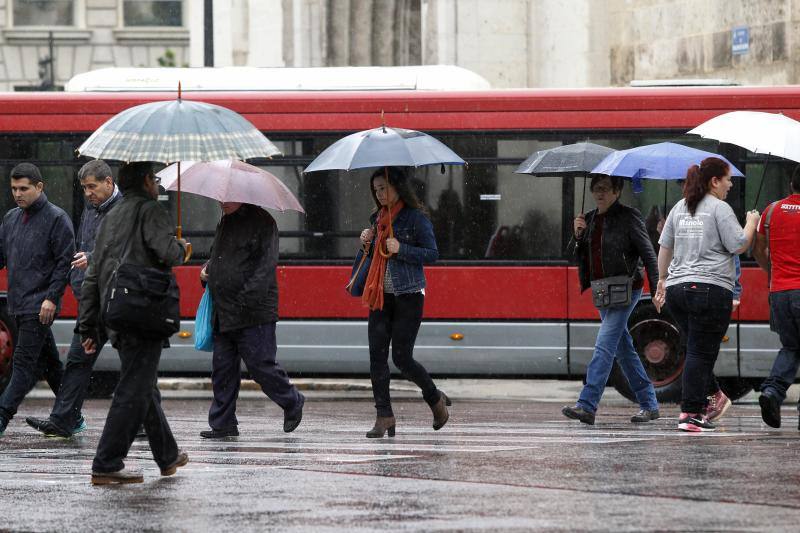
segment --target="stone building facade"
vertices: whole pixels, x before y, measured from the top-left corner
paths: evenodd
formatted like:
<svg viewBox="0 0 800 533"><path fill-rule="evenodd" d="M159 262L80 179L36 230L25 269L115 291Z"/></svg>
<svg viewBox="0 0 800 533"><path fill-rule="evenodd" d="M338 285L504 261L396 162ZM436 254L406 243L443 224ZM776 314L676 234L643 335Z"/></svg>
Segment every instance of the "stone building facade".
<svg viewBox="0 0 800 533"><path fill-rule="evenodd" d="M498 87L575 87L628 85L632 80L704 78L725 79L742 84L800 84L800 0L454 0L213 0L215 66L319 66L453 64L473 70ZM203 0L0 0L0 90L29 89L42 83L39 60L49 56L51 30L53 35L54 81L58 87L78 72L112 66L204 65Z"/></svg>

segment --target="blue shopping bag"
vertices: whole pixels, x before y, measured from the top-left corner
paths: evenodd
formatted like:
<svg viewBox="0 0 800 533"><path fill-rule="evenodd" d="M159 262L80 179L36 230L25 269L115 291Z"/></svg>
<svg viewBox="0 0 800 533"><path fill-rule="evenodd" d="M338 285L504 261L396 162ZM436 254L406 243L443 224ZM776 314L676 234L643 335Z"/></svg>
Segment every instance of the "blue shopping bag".
<svg viewBox="0 0 800 533"><path fill-rule="evenodd" d="M202 297L197 310L195 322L195 349L209 352L213 351L213 330L212 323L213 307L211 295L207 286Z"/></svg>

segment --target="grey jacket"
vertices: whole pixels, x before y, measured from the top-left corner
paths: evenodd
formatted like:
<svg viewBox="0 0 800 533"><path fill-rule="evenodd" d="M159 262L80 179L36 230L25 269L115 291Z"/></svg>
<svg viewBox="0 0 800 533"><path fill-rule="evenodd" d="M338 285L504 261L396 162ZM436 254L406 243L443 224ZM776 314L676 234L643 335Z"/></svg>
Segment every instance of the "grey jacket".
<svg viewBox="0 0 800 533"><path fill-rule="evenodd" d="M102 307L111 277L120 263L127 238L130 236L129 250L126 263L168 270L184 261L184 247L173 237L174 227L167 212L154 200L141 191L128 191L122 200L104 219L98 230L93 256L86 273L81 292L79 310L78 331L82 336L96 338L101 329L106 327L102 324ZM114 343L117 334L109 329L107 333ZM138 221L134 226L137 212L142 205Z"/></svg>
<svg viewBox="0 0 800 533"><path fill-rule="evenodd" d="M94 250L97 231L106 214L121 201L122 197L115 185L115 194L98 207L95 207L87 202L84 209L76 237L76 250L79 252L85 252L90 262ZM70 279L69 281L76 299L80 300L81 288L86 273L85 269L74 268L70 272Z"/></svg>
<svg viewBox="0 0 800 533"><path fill-rule="evenodd" d="M59 308L66 285L71 261L74 254L74 235L71 221L63 210L48 201L43 192L28 209L14 208L5 215L0 231L0 268L6 267L8 271L8 312L13 315L38 314L45 299L52 301Z"/></svg>

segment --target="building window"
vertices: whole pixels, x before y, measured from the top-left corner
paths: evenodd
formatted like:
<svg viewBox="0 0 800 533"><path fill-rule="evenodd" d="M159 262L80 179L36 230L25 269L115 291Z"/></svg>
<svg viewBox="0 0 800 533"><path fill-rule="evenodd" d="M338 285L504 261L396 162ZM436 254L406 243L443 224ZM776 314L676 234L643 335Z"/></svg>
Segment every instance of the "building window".
<svg viewBox="0 0 800 533"><path fill-rule="evenodd" d="M127 27L179 27L183 26L183 4L182 0L123 0L123 25Z"/></svg>
<svg viewBox="0 0 800 533"><path fill-rule="evenodd" d="M13 5L13 22L14 26L35 26L39 27L44 26L73 26L75 19L75 0L14 0Z"/></svg>

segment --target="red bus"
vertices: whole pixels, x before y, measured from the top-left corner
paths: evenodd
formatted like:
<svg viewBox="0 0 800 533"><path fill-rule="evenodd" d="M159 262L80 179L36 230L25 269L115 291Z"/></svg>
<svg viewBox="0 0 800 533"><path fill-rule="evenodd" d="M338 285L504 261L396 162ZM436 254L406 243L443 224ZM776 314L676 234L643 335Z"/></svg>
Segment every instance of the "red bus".
<svg viewBox="0 0 800 533"><path fill-rule="evenodd" d="M370 209L367 172L330 172L303 174L303 169L326 147L346 134L379 125L382 111L387 124L432 133L469 162L466 167L416 169L413 177L417 191L430 210L440 251L440 261L426 269L429 284L425 313L415 352L434 375L582 378L591 356L599 318L587 294L580 294L574 261L568 248L573 218L580 208L583 189L581 179L514 175L516 166L535 150L586 140L619 149L668 140L722 153L748 176L737 181L728 199L739 216L752 207L764 168L764 159L739 148L689 136L685 132L713 116L736 109L778 111L800 120L800 87L705 87L701 88L633 88L556 90L289 92L192 92L183 97L219 104L239 112L259 128L282 150L284 156L250 162L269 169L293 190L307 211L306 216L290 213L275 215L281 230L279 358L293 375L368 375L366 308L344 291L360 230L366 225ZM0 95L0 144L4 158L0 170L5 176L16 163L29 160L42 168L49 199L65 209L77 224L84 205L76 173L85 161L75 158L75 148L108 118L132 105L174 97L174 93L135 93L8 93ZM748 257L743 257L743 300L729 329L715 370L729 396L738 397L768 374L779 344L776 336L768 330L767 278ZM201 294L198 273L220 215L216 202L183 194L184 233L194 243L195 264L176 269L182 292L183 329L161 359L162 374L208 375L211 357L193 350L193 316ZM679 399L683 356L675 326L644 298L630 320L637 347L662 401ZM640 209L650 226L681 197L675 183L645 182L643 193L633 195L627 187L622 200ZM793 162L770 162L758 208L786 193ZM55 329L60 349L66 351L74 324L75 302L69 293ZM118 361L110 347L98 359L95 392L107 392ZM7 376L13 344L13 325L5 316L0 331L0 372ZM175 194L163 195L163 204L175 215ZM0 195L2 212L14 207L9 193ZM615 385L629 396L623 379Z"/></svg>

